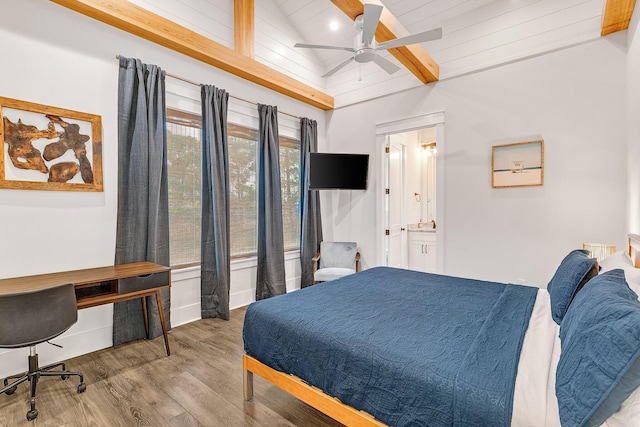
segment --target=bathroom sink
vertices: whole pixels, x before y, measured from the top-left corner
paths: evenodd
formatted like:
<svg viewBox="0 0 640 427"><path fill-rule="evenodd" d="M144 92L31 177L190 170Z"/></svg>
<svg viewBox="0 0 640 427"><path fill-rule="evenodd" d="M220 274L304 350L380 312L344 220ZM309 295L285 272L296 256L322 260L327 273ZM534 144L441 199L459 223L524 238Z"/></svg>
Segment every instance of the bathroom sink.
<svg viewBox="0 0 640 427"><path fill-rule="evenodd" d="M435 232L436 230L433 226L433 222L419 222L421 223L408 224L408 231L430 232Z"/></svg>

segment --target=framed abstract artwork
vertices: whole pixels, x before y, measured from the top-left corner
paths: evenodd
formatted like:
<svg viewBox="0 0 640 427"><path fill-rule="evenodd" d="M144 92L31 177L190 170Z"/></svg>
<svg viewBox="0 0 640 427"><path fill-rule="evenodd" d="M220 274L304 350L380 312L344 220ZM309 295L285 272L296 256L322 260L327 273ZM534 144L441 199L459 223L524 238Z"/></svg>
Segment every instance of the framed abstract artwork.
<svg viewBox="0 0 640 427"><path fill-rule="evenodd" d="M0 97L0 143L2 147L0 154L0 188L11 189L74 191L103 191L102 166L102 132L100 116L7 98Z"/></svg>
<svg viewBox="0 0 640 427"><path fill-rule="evenodd" d="M544 181L544 140L536 140L538 141L521 142L502 145L497 145L492 147L492 188L498 188L529 186L542 186Z"/></svg>

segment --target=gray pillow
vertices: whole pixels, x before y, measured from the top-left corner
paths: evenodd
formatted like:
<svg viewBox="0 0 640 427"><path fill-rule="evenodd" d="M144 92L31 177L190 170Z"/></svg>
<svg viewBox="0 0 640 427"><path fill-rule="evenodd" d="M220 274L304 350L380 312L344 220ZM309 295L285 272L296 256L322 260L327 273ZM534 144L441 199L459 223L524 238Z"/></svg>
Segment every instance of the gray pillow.
<svg viewBox="0 0 640 427"><path fill-rule="evenodd" d="M547 287L551 300L551 306L552 318L557 324L561 324L563 318L572 300L579 290L592 278L598 275L597 261L593 258L589 258L590 251L578 249L572 251L564 258Z"/></svg>

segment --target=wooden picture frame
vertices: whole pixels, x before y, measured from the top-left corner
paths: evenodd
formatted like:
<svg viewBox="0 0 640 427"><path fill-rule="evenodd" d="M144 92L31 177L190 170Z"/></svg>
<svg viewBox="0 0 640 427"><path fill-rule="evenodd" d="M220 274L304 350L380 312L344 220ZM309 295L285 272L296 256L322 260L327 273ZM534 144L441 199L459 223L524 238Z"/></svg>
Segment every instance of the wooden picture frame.
<svg viewBox="0 0 640 427"><path fill-rule="evenodd" d="M492 188L505 188L527 186L542 186L544 182L544 140L537 140L535 141L521 142L502 145L497 145L492 147Z"/></svg>
<svg viewBox="0 0 640 427"><path fill-rule="evenodd" d="M0 97L0 171L0 188L11 189L103 192L102 161L102 131L101 116L7 98Z"/></svg>

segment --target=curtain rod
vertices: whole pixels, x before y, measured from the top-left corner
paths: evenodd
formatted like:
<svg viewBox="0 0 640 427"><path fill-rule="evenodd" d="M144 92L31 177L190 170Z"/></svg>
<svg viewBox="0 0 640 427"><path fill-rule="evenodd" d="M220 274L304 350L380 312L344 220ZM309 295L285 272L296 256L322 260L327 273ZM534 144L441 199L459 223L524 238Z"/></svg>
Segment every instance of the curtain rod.
<svg viewBox="0 0 640 427"><path fill-rule="evenodd" d="M167 72L165 70L165 75L174 79L176 79L184 82L190 84L200 87L202 84L187 79ZM239 97L229 94L229 97L254 105L258 105L258 103ZM301 117L293 114L278 110L278 114L279 113L292 117L296 119L301 119ZM120 55L116 55L116 59L120 59Z"/></svg>

